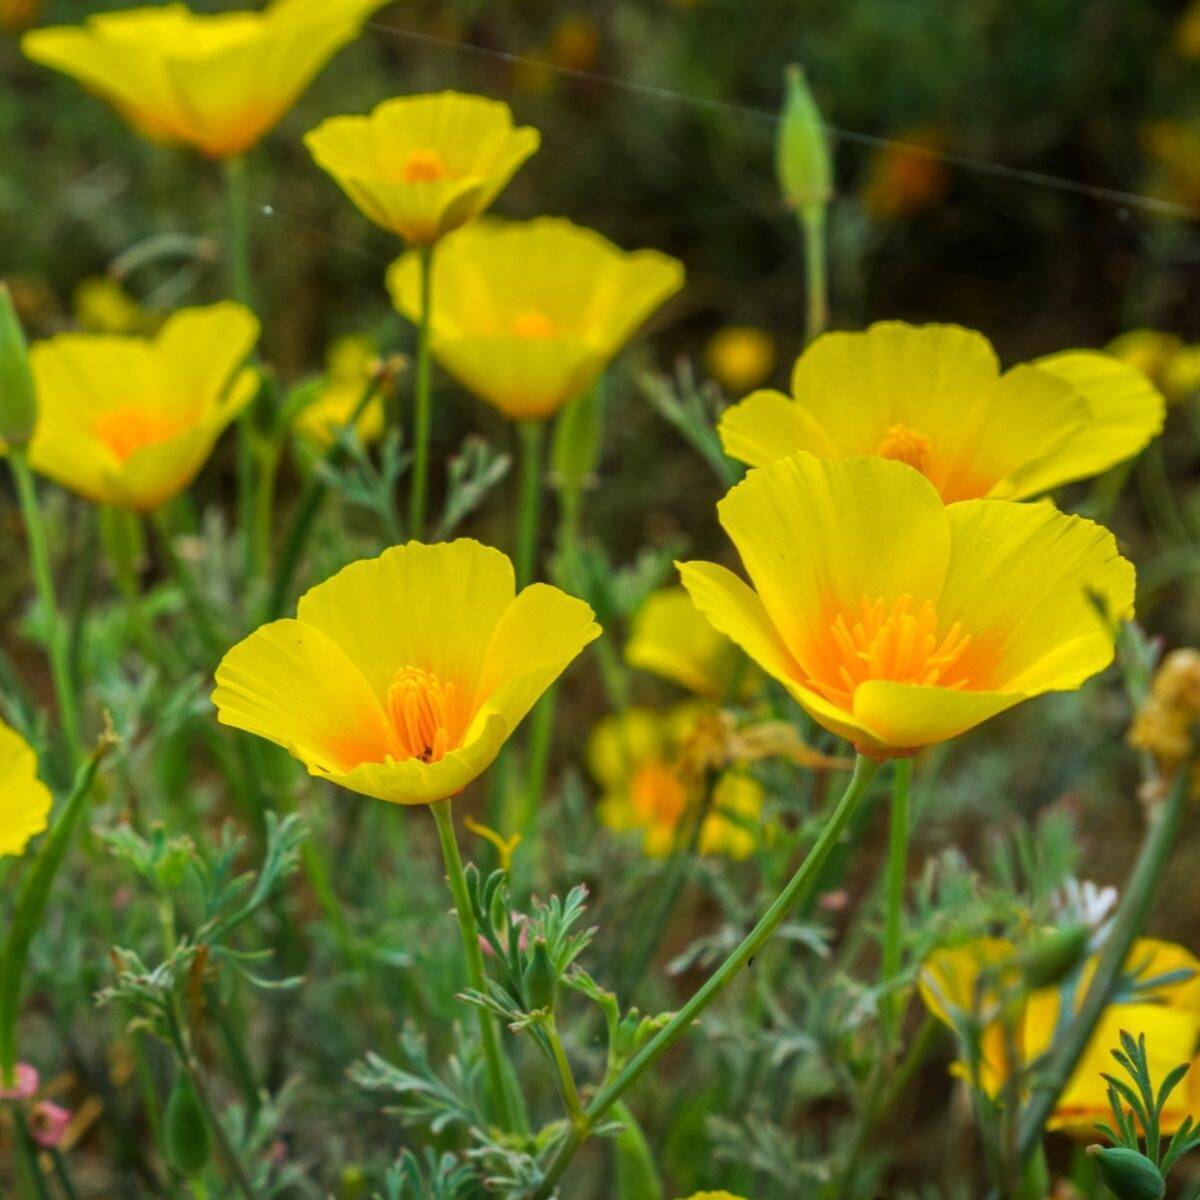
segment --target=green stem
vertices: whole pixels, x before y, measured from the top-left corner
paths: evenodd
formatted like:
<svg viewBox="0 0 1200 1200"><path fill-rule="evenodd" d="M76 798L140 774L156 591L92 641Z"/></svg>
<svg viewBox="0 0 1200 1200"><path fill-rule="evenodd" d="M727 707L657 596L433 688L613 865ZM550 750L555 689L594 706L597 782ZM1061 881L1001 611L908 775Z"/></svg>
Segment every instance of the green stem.
<svg viewBox="0 0 1200 1200"><path fill-rule="evenodd" d="M220 656L226 648L225 640L213 619L212 614L192 570L176 549L173 535L166 517L166 510L161 508L153 514L152 520L171 571L183 594L185 602L206 652L215 658Z"/></svg>
<svg viewBox="0 0 1200 1200"><path fill-rule="evenodd" d="M879 764L859 754L845 792L814 845L781 893L737 948L668 1023L626 1064L616 1077L603 1086L586 1110L587 1125L570 1129L542 1181L533 1194L533 1200L547 1200L591 1129L636 1081L690 1028L699 1016L753 958L785 918L797 899L804 894L846 829L865 796Z"/></svg>
<svg viewBox="0 0 1200 1200"><path fill-rule="evenodd" d="M432 400L431 389L430 324L432 309L433 275L433 246L422 246L418 252L420 271L420 303L415 372L415 405L413 439L414 447L413 471L411 484L408 537L419 541L424 539L427 507L428 466Z"/></svg>
<svg viewBox="0 0 1200 1200"><path fill-rule="evenodd" d="M280 448L278 441L274 438L268 443L263 441L256 454L257 475L254 493L254 517L253 534L255 562L269 570L276 477Z"/></svg>
<svg viewBox="0 0 1200 1200"><path fill-rule="evenodd" d="M896 759L893 768L893 786L891 802L889 844L886 873L886 900L881 982L885 987L893 982L900 973L902 954L904 897L907 872L907 860L910 832L909 786L911 777L911 759ZM893 1048L898 1037L903 1016L903 1009L900 998L894 991L883 995L881 1009L881 1026L885 1049Z"/></svg>
<svg viewBox="0 0 1200 1200"><path fill-rule="evenodd" d="M238 155L224 160L228 239L227 256L230 293L237 302L252 310L254 306L249 240L247 180L245 157ZM255 444L254 415L255 403L250 403L238 417L237 467L239 524L245 541L244 566L247 578L253 577L258 565L255 526Z"/></svg>
<svg viewBox="0 0 1200 1200"><path fill-rule="evenodd" d="M77 770L73 786L25 879L15 907L11 925L0 959L0 1086L13 1087L15 1078L16 1052L16 1026L21 985L32 939L40 925L55 877L65 856L73 829L84 811L98 767L110 747L109 740L104 740Z"/></svg>
<svg viewBox="0 0 1200 1200"><path fill-rule="evenodd" d="M579 1126L586 1124L587 1119L570 1064L565 1053L553 1013L546 1018L543 1024L555 1069L558 1085L572 1125Z"/></svg>
<svg viewBox="0 0 1200 1200"><path fill-rule="evenodd" d="M24 1112L18 1103L14 1103L12 1107L21 1167L21 1172L24 1177L24 1187L31 1200L50 1200L50 1195L38 1159L37 1148L32 1139Z"/></svg>
<svg viewBox="0 0 1200 1200"><path fill-rule="evenodd" d="M520 474L518 515L515 548L515 565L517 586L520 590L534 580L539 535L544 433L544 421L530 420L518 423L520 450Z"/></svg>
<svg viewBox="0 0 1200 1200"><path fill-rule="evenodd" d="M1174 845L1187 801L1192 772L1190 762L1181 767L1167 798L1148 814L1149 825L1089 987L1074 1021L1070 1024L1045 1070L1036 1075L1021 1123L1018 1145L1021 1162L1027 1162L1041 1140L1043 1128L1087 1047L1098 1022L1116 991L1133 943L1146 923L1159 883Z"/></svg>
<svg viewBox="0 0 1200 1200"><path fill-rule="evenodd" d="M486 980L481 946L453 824L451 800L445 799L429 805L436 823L448 879L460 926L469 982L474 991L486 994ZM515 1130L514 1114L505 1077L503 1054L495 1022L491 1014L481 1008L477 1012L493 1105L505 1131Z"/></svg>
<svg viewBox="0 0 1200 1200"><path fill-rule="evenodd" d="M31 564L43 618L48 627L50 663L60 718L73 763L78 763L83 756L77 697L70 667L69 632L58 606L47 541L26 447L13 447L8 456L28 541Z"/></svg>
<svg viewBox="0 0 1200 1200"><path fill-rule="evenodd" d="M806 341L810 342L826 330L828 322L826 223L826 206L822 203L803 205L799 213L805 246L806 300Z"/></svg>
<svg viewBox="0 0 1200 1200"><path fill-rule="evenodd" d="M306 544L314 521L328 490L320 470L313 470L300 499L277 563L265 615L267 620L273 620L281 615L287 593ZM376 393L384 376L380 374L369 382L343 430L355 427L361 415ZM330 469L339 467L345 460L345 452L339 439L335 439L324 453L322 465Z"/></svg>
<svg viewBox="0 0 1200 1200"><path fill-rule="evenodd" d="M219 1148L227 1168L244 1200L257 1200L256 1193L238 1153L222 1123L210 1097L203 1077L190 1048L181 1017L175 1005L171 1014L171 1040L180 1065L191 1085Z"/></svg>

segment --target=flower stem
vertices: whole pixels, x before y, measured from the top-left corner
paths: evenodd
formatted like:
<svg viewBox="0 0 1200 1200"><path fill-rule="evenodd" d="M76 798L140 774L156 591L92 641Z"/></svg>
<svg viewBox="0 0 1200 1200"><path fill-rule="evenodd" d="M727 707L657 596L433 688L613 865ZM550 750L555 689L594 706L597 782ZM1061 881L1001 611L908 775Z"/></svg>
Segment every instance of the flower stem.
<svg viewBox="0 0 1200 1200"><path fill-rule="evenodd" d="M486 995L486 983L481 945L474 917L453 824L451 800L445 799L429 805L436 823L448 879L460 926L469 982L474 990ZM496 1113L505 1131L515 1131L514 1110L504 1067L503 1054L497 1029L491 1014L479 1008L477 1012L492 1099Z"/></svg>
<svg viewBox="0 0 1200 1200"><path fill-rule="evenodd" d="M59 610L45 531L26 447L13 446L8 455L28 542L31 565L43 619L48 625L49 655L54 687L61 722L73 765L83 757L77 697L70 664L68 628Z"/></svg>
<svg viewBox="0 0 1200 1200"><path fill-rule="evenodd" d="M544 422L536 419L518 423L520 447L520 487L515 552L516 583L519 590L532 582L535 570L539 532L544 432Z"/></svg>
<svg viewBox="0 0 1200 1200"><path fill-rule="evenodd" d="M896 759L893 766L893 783L890 814L890 827L886 877L886 900L881 982L885 986L894 981L900 971L902 954L903 910L910 828L909 790L912 759ZM885 1050L892 1048L898 1039L904 1011L900 998L894 991L883 996L881 1010L881 1026Z"/></svg>
<svg viewBox="0 0 1200 1200"><path fill-rule="evenodd" d="M315 519L328 490L321 470L314 469L308 479L290 526L276 566L265 614L267 620L277 619L283 611L285 598ZM353 429L387 376L381 373L370 380L343 430ZM340 441L335 439L325 452L321 464L325 468L336 468L342 464L346 456Z"/></svg>
<svg viewBox="0 0 1200 1200"><path fill-rule="evenodd" d="M1166 799L1150 811L1148 828L1088 990L1073 1022L1069 1025L1047 1068L1035 1077L1028 1104L1022 1116L1018 1144L1021 1163L1027 1162L1041 1141L1043 1128L1087 1047L1098 1022L1116 990L1135 939L1145 925L1160 880L1175 844L1188 794L1193 769L1190 762L1181 767Z"/></svg>
<svg viewBox="0 0 1200 1200"><path fill-rule="evenodd" d="M600 1091L586 1109L587 1125L571 1128L533 1196L533 1200L547 1200L591 1129L634 1083L690 1028L698 1017L754 957L810 885L847 828L868 790L879 763L859 755L851 778L842 797L817 840L785 888L737 948L668 1023Z"/></svg>
<svg viewBox="0 0 1200 1200"><path fill-rule="evenodd" d="M574 1077L561 1040L552 1012L544 1022L543 1026L550 1048L560 1090L572 1124L577 1126L586 1124L587 1119Z"/></svg>
<svg viewBox="0 0 1200 1200"><path fill-rule="evenodd" d="M106 737L77 770L70 794L62 805L51 829L25 879L17 901L8 935L0 959L0 1086L12 1088L15 1078L16 1050L16 1026L21 985L31 942L40 925L55 877L65 856L72 832L85 808L99 764L111 746L111 741Z"/></svg>
<svg viewBox="0 0 1200 1200"><path fill-rule="evenodd" d="M249 240L247 179L245 158L239 155L223 160L228 238L227 260L230 292L235 300L249 309L254 309ZM251 577L258 567L255 531L255 494L254 404L250 404L239 414L238 421L237 466L239 523L245 542L245 567L247 578Z"/></svg>
<svg viewBox="0 0 1200 1200"><path fill-rule="evenodd" d="M414 455L410 497L409 524L408 536L416 541L424 538L427 508L428 466L432 399L431 394L430 327L432 303L433 246L422 246L418 252L420 271L420 309L416 355L414 427L413 431Z"/></svg>
<svg viewBox="0 0 1200 1200"><path fill-rule="evenodd" d="M823 202L803 205L799 213L805 246L806 302L806 341L810 342L826 330L828 322L828 301L826 227L826 207Z"/></svg>

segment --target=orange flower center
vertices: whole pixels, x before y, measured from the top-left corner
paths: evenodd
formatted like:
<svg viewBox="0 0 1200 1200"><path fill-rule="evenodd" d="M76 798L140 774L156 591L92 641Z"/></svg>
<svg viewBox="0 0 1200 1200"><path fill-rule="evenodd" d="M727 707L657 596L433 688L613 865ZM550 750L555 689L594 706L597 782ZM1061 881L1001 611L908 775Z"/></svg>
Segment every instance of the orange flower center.
<svg viewBox="0 0 1200 1200"><path fill-rule="evenodd" d="M640 823L646 826L664 826L672 828L677 825L687 806L687 793L677 774L665 763L653 761L641 765L634 774L630 785L632 805Z"/></svg>
<svg viewBox="0 0 1200 1200"><path fill-rule="evenodd" d="M400 171L400 179L405 183L436 182L448 177L449 171L440 153L434 149L413 149L406 157Z"/></svg>
<svg viewBox="0 0 1200 1200"><path fill-rule="evenodd" d="M928 438L915 429L902 423L891 425L878 447L877 454L882 457L906 463L927 475L931 457L931 447Z"/></svg>
<svg viewBox="0 0 1200 1200"><path fill-rule="evenodd" d="M543 311L535 309L529 309L518 314L512 321L510 327L512 334L519 338L534 340L549 339L557 333L557 326L553 319Z"/></svg>
<svg viewBox="0 0 1200 1200"><path fill-rule="evenodd" d="M852 711L854 693L862 682L881 680L962 690L971 684L960 661L971 640L957 621L944 634L940 632L936 609L930 600L917 607L912 597L905 594L889 607L883 599L862 599L857 613L840 612L829 626L828 635L817 655L818 663L807 684L847 711Z"/></svg>
<svg viewBox="0 0 1200 1200"><path fill-rule="evenodd" d="M457 690L453 684L443 682L433 675L419 668L405 667L398 671L388 691L387 704L395 735L399 760L417 758L426 763L439 762L452 747L451 740L458 727Z"/></svg>
<svg viewBox="0 0 1200 1200"><path fill-rule="evenodd" d="M168 417L131 406L99 414L93 421L92 430L95 436L105 443L122 462L128 460L134 452L146 446L162 443L180 431L185 422L178 417Z"/></svg>

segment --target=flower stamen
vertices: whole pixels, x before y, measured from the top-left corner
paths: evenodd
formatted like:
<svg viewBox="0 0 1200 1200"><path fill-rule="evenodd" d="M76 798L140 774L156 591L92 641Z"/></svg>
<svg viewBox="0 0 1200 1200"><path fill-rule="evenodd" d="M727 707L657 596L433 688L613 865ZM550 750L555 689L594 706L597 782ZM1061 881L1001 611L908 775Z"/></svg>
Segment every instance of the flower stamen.
<svg viewBox="0 0 1200 1200"><path fill-rule="evenodd" d="M878 455L885 458L906 463L924 474L928 475L932 454L932 449L929 439L917 430L903 423L897 423L889 427L877 450Z"/></svg>
<svg viewBox="0 0 1200 1200"><path fill-rule="evenodd" d="M400 169L400 178L404 183L437 182L447 178L450 172L440 153L435 149L418 148L409 152Z"/></svg>
<svg viewBox="0 0 1200 1200"><path fill-rule="evenodd" d="M123 462L127 461L138 449L167 441L184 427L185 422L178 419L170 419L134 406L128 406L99 414L92 422L92 432Z"/></svg>
<svg viewBox="0 0 1200 1200"><path fill-rule="evenodd" d="M838 612L828 627L828 640L819 652L817 664L807 683L840 707L852 712L854 693L863 682L881 680L963 690L971 684L959 661L972 640L958 621L941 634L936 609L930 600L917 607L911 595L903 595L889 607L883 599L861 598L857 613Z"/></svg>
<svg viewBox="0 0 1200 1200"><path fill-rule="evenodd" d="M445 683L426 671L413 667L405 667L398 671L388 691L387 705L395 735L398 760L417 758L426 763L439 762L452 747L451 740L457 717L457 690L453 683Z"/></svg>

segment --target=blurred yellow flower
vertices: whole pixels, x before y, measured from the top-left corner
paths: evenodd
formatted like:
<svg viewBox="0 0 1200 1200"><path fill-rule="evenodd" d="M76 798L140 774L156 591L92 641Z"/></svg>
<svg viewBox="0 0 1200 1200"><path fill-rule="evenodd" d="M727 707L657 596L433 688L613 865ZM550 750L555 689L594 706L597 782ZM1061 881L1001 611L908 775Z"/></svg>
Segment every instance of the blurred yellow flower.
<svg viewBox="0 0 1200 1200"><path fill-rule="evenodd" d="M39 421L29 450L34 468L63 486L94 501L140 512L152 511L187 487L200 471L222 431L251 400L260 382L256 369L241 366L257 340L260 324L250 311L236 303L224 302L212 306L182 310L169 317L153 339L68 333L32 345L30 359L39 399Z"/></svg>
<svg viewBox="0 0 1200 1200"><path fill-rule="evenodd" d="M332 444L336 432L348 423L361 402L366 389L372 379L379 356L372 339L364 335L348 335L331 343L326 356L326 377L322 387L294 418L293 426L300 435L317 446L324 447ZM378 440L385 428L385 414L382 396L376 393L363 409L355 423L359 439L365 444Z"/></svg>
<svg viewBox="0 0 1200 1200"><path fill-rule="evenodd" d="M683 583L702 612L783 686L817 722L874 756L891 756L948 739L1024 700L1048 691L1073 689L1112 661L1115 630L1095 609L1102 602L1112 621L1130 618L1133 610L1134 574L1107 529L1049 506L976 499L945 506L927 478L905 464L878 458L821 459L802 453L749 473L718 505L720 521L741 555L753 589L724 567L701 562L679 564Z"/></svg>
<svg viewBox="0 0 1200 1200"><path fill-rule="evenodd" d="M0 856L21 854L31 838L45 830L51 805L51 793L37 777L37 761L34 751L18 733L0 721Z"/></svg>
<svg viewBox="0 0 1200 1200"><path fill-rule="evenodd" d="M1107 1085L1101 1074L1115 1072L1110 1050L1119 1047L1120 1030L1146 1035L1150 1073L1156 1089L1169 1070L1193 1058L1200 1027L1200 960L1177 944L1146 938L1134 943L1125 969L1144 983L1175 972L1193 973L1183 979L1146 990L1135 1002L1115 1004L1106 1009L1047 1126L1088 1134L1097 1120L1108 1119ZM994 1097L1010 1075L1000 1011L1001 998L1017 984L1014 944L1004 939L983 938L934 952L924 964L919 977L919 991L931 1015L952 1028L961 1028L964 1019L973 1018L982 1026L979 1085ZM1057 1027L1062 1003L1059 988L1031 991L1014 1014L1013 1040L1020 1064L1028 1065L1049 1049ZM1194 1079L1175 1092L1164 1112L1164 1132L1172 1132L1190 1112L1197 1113ZM1096 964L1095 957L1086 963L1074 994L1074 1005L1081 1005ZM954 1073L969 1079L968 1067L961 1061L953 1067ZM980 982L985 970L992 976Z"/></svg>
<svg viewBox="0 0 1200 1200"><path fill-rule="evenodd" d="M1196 731L1200 718L1200 651L1193 648L1176 649L1168 654L1155 674L1149 694L1140 707L1128 736L1130 745L1151 755L1161 777L1158 787L1168 786L1177 772L1197 752ZM1200 766L1193 768L1193 793L1200 796Z"/></svg>
<svg viewBox="0 0 1200 1200"><path fill-rule="evenodd" d="M1109 343L1106 352L1143 372L1150 381L1161 390L1169 404L1178 404L1200 391L1200 345L1190 345L1174 334L1140 327L1120 335Z"/></svg>
<svg viewBox="0 0 1200 1200"><path fill-rule="evenodd" d="M68 74L113 105L139 133L155 141L187 145L214 159L235 156L249 149L282 118L329 58L357 35L362 23L385 0L277 0L263 11L238 11L200 15L177 3L89 16L83 25L40 29L25 35L21 48L30 59Z"/></svg>
<svg viewBox="0 0 1200 1200"><path fill-rule="evenodd" d="M709 372L728 393L740 395L762 383L770 374L775 365L776 351L774 338L765 330L751 326L726 326L715 333L709 341L705 351L705 359Z"/></svg>
<svg viewBox="0 0 1200 1200"><path fill-rule="evenodd" d="M1001 374L992 346L978 333L950 325L911 326L900 322L881 322L863 332L827 334L817 339L795 362L791 399L778 391L758 391L724 412L718 429L727 454L752 466L763 466L802 449L828 459L870 454L905 462L927 475L947 502L986 496L1020 500L1099 472L1139 452L1162 427L1164 400L1142 374L1106 353L1068 350Z"/></svg>
<svg viewBox="0 0 1200 1200"><path fill-rule="evenodd" d="M924 127L898 133L896 140L877 149L871 159L867 176L860 193L864 208L876 221L885 222L906 219L925 209L941 203L949 189L951 178L949 169L941 156L942 140L936 131Z"/></svg>
<svg viewBox="0 0 1200 1200"><path fill-rule="evenodd" d="M399 98L380 103L369 116L330 117L304 137L316 163L331 175L354 203L374 223L416 245L429 245L484 213L523 162L539 147L540 133L531 127L515 127L508 104L482 97L449 91Z"/></svg>
<svg viewBox="0 0 1200 1200"><path fill-rule="evenodd" d="M229 651L218 668L213 699L220 721L276 742L305 764L310 773L358 793L401 804L427 803L454 796L491 764L502 745L540 696L600 630L588 605L546 584L534 584L515 595L513 567L506 556L473 540L429 545L414 542L390 548L377 558L355 562L301 597L296 618L265 624Z"/></svg>
<svg viewBox="0 0 1200 1200"><path fill-rule="evenodd" d="M1177 23L1175 31L1175 46L1178 54L1182 57L1200 60L1200 0L1192 0Z"/></svg>
<svg viewBox="0 0 1200 1200"><path fill-rule="evenodd" d="M602 719L593 730L587 746L588 767L603 790L599 811L603 824L618 832L642 832L644 852L651 857L667 857L675 847L682 823L701 799L682 762L686 741L696 733L704 708L690 703L664 712L635 707ZM733 768L718 775L711 800L711 809L702 826L697 848L702 855L720 854L739 860L751 855L759 839L758 823L764 798L762 786L745 772Z"/></svg>
<svg viewBox="0 0 1200 1200"><path fill-rule="evenodd" d="M90 333L126 334L140 332L147 323L147 315L135 299L129 295L118 281L108 276L94 276L82 280L73 291L72 304L77 322L83 330Z"/></svg>
<svg viewBox="0 0 1200 1200"><path fill-rule="evenodd" d="M623 252L601 235L560 218L541 218L528 222L480 221L440 245L433 267L432 351L444 368L467 388L512 419L546 418L588 388L649 315L683 285L683 267L678 261L654 250ZM420 314L420 268L415 253L399 258L389 271L388 284L398 310L415 322Z"/></svg>
<svg viewBox="0 0 1200 1200"><path fill-rule="evenodd" d="M756 673L740 650L725 636L717 632L695 606L683 587L660 589L646 598L633 618L630 636L625 649L625 659L630 666L659 675L703 697L714 700L732 699L731 690L739 684L742 694L754 686Z"/></svg>
<svg viewBox="0 0 1200 1200"><path fill-rule="evenodd" d="M596 22L577 13L562 18L552 32L549 49L551 61L558 67L571 71L588 71L595 65L599 42L599 34Z"/></svg>
<svg viewBox="0 0 1200 1200"><path fill-rule="evenodd" d="M737 1196L727 1191L722 1190L720 1191L708 1191L698 1192L687 1198L687 1200L745 1200L745 1198ZM679 0L675 1L679 4Z"/></svg>
<svg viewBox="0 0 1200 1200"><path fill-rule="evenodd" d="M1151 165L1147 187L1154 196L1165 201L1191 208L1200 205L1200 125L1170 119L1161 119L1144 124L1140 131L1140 140Z"/></svg>

